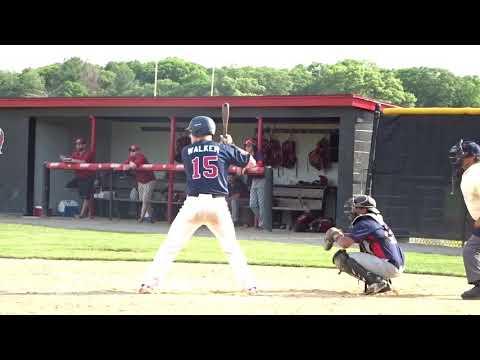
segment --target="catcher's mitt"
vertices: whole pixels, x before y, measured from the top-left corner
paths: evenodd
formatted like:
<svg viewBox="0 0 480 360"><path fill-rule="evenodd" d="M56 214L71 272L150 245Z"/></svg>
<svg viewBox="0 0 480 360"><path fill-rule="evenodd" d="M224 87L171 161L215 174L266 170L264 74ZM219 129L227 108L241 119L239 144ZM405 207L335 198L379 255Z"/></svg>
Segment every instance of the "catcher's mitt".
<svg viewBox="0 0 480 360"><path fill-rule="evenodd" d="M331 249L333 246L333 244L339 236L343 236L343 232L339 229L335 227L330 227L327 231L325 235L324 247L327 251Z"/></svg>

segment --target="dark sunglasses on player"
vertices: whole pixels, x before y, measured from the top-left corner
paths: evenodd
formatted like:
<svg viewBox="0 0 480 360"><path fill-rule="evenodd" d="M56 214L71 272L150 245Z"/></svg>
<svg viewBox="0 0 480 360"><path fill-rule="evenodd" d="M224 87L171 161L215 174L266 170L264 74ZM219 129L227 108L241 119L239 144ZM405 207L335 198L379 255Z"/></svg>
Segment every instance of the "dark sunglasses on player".
<svg viewBox="0 0 480 360"><path fill-rule="evenodd" d="M129 148L129 152L135 152L136 150L137 149Z"/></svg>

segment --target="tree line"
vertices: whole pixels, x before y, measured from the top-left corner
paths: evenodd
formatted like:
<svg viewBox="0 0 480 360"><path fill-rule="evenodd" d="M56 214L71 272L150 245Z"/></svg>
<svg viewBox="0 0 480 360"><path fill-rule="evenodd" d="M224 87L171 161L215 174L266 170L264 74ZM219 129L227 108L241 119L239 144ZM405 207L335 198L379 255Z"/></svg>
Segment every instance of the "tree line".
<svg viewBox="0 0 480 360"><path fill-rule="evenodd" d="M424 67L414 67L395 70L382 68L371 62L346 59L335 64L313 63L309 65L298 65L288 69L279 69L267 67L223 67L215 69L213 95L218 96L276 95L311 95L353 93L402 106L415 106L419 107L440 106L458 107L469 106L480 106L480 78L476 76L457 76L444 69ZM130 61L126 62L110 62L104 66L92 64L75 57L59 63L37 68L28 68L18 73L0 70L0 97L71 97L94 96L154 96L155 62ZM211 79L212 69L178 58L167 58L158 62L157 96L209 96L211 91Z"/></svg>

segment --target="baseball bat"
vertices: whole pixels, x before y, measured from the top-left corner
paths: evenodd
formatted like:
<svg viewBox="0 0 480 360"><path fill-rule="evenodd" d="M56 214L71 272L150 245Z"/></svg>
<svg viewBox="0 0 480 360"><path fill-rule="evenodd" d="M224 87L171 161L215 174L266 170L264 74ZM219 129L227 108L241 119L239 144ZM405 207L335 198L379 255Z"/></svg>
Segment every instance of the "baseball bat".
<svg viewBox="0 0 480 360"><path fill-rule="evenodd" d="M222 107L222 113L223 131L223 135L226 136L228 132L229 116L229 112L230 108L229 103L224 103Z"/></svg>

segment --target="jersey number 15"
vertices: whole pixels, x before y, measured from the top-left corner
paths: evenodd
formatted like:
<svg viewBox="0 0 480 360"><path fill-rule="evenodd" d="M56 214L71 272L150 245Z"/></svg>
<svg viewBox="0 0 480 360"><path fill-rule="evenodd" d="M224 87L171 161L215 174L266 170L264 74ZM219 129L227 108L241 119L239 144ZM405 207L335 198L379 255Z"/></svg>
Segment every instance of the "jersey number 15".
<svg viewBox="0 0 480 360"><path fill-rule="evenodd" d="M200 160L198 156L192 159L193 170L192 179L199 179L203 176L205 178L209 179L218 177L218 168L216 164L210 162L218 162L218 156L216 155L214 156L203 156L203 167L204 171L200 175Z"/></svg>

